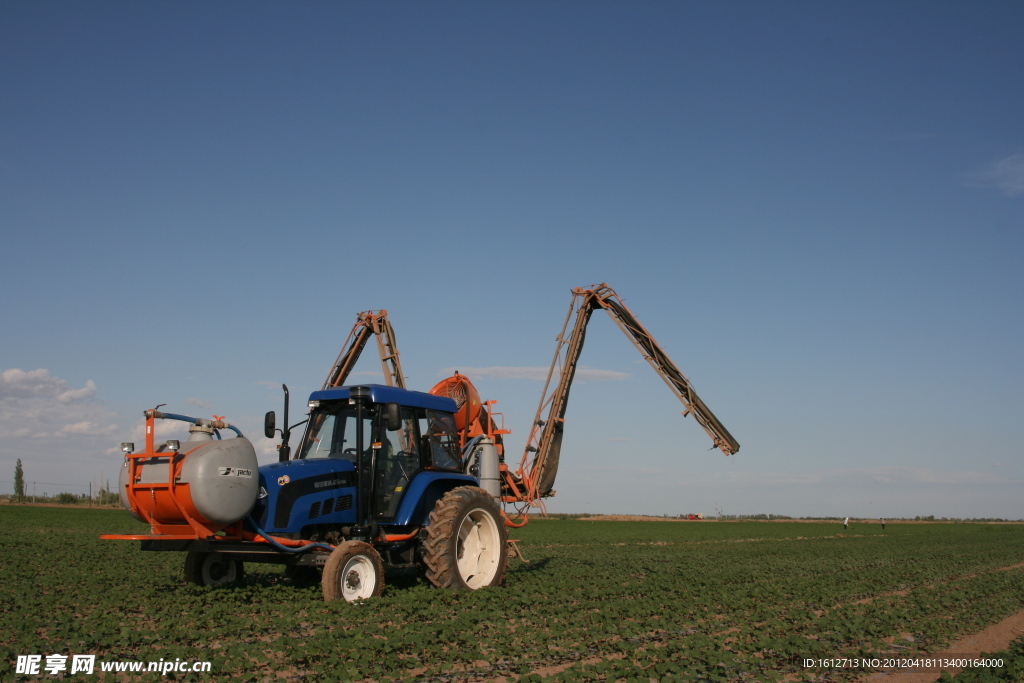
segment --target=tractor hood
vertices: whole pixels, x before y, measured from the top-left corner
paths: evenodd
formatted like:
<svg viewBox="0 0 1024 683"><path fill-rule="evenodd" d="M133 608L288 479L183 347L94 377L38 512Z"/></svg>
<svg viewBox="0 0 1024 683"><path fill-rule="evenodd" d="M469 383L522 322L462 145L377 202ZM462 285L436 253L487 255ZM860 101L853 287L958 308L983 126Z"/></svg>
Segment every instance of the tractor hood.
<svg viewBox="0 0 1024 683"><path fill-rule="evenodd" d="M251 516L267 532L300 532L304 526L315 524L353 524L356 520L356 503L357 481L354 463L344 459L320 459L296 460L260 466L259 471L260 496Z"/></svg>

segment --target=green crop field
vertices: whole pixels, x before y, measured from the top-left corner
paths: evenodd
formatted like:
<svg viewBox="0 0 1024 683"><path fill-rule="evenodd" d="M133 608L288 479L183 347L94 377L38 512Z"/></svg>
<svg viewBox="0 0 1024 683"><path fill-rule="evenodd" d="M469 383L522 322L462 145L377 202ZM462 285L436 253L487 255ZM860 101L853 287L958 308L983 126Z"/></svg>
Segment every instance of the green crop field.
<svg viewBox="0 0 1024 683"><path fill-rule="evenodd" d="M866 672L802 668L801 659L847 657L884 652L937 652L961 635L976 632L1024 608L1024 567L1024 546L1024 525L925 524L853 525L784 522L599 522L540 519L513 533L529 563L513 560L505 587L470 593L439 592L417 577L394 578L382 597L361 604L323 603L318 584L295 584L271 565L247 565L245 582L237 588L199 588L183 583L183 554L141 552L136 542L98 540L98 534L143 531L123 511L6 506L0 508L0 671L4 680L55 680L54 675L20 676L14 669L17 655L95 654L99 660L209 660L213 674L175 674L177 680L439 681L538 680L595 681L718 681L853 680ZM970 673L972 681L1019 680L1023 650L1018 641L1009 652L1011 669ZM95 674L80 680L115 680L115 674ZM157 674L144 674L132 680L166 680Z"/></svg>

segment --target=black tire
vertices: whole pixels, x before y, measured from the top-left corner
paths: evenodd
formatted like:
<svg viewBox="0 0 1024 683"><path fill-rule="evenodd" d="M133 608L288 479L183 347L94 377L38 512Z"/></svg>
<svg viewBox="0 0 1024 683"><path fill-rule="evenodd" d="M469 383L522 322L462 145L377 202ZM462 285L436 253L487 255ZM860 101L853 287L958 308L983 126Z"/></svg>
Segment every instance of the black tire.
<svg viewBox="0 0 1024 683"><path fill-rule="evenodd" d="M323 570L321 581L325 602L342 599L348 602L379 596L384 588L384 574L383 563L377 551L369 544L359 541L346 541L335 548L328 558Z"/></svg>
<svg viewBox="0 0 1024 683"><path fill-rule="evenodd" d="M449 492L435 504L427 529L428 537L424 547L424 559L427 579L436 587L460 590L474 590L488 586L500 586L504 582L507 566L507 534L497 501L483 489L476 487L459 487Z"/></svg>
<svg viewBox="0 0 1024 683"><path fill-rule="evenodd" d="M240 583L244 577L244 566L242 562L222 553L190 551L186 557L184 567L185 581L200 586L225 586Z"/></svg>

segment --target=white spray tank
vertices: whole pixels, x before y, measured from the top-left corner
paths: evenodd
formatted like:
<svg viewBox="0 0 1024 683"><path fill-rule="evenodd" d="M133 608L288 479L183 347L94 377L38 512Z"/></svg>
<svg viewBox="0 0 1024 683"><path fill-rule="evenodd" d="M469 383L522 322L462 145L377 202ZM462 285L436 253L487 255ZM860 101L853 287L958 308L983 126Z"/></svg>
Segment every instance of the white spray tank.
<svg viewBox="0 0 1024 683"><path fill-rule="evenodd" d="M141 481L164 482L167 478L167 470L170 452L166 458L155 459L150 463L140 465ZM186 452L190 450L200 442L213 441L213 428L193 423L189 428L189 437L184 448ZM139 513L132 509L127 496L128 471L129 470L127 457L122 465L119 480L120 501L128 512L139 521L146 521ZM166 445L161 445L156 449L161 452L166 451Z"/></svg>
<svg viewBox="0 0 1024 683"><path fill-rule="evenodd" d="M142 522L147 516L160 523L184 523L182 508L202 523L220 528L244 519L255 503L258 489L258 462L253 445L244 436L222 440L213 438L214 428L209 420L199 419L189 427L189 439L181 444L181 451L170 451L165 443L154 447L153 457L146 458L137 465L135 487L136 501L148 511L146 515L132 509L128 496L129 463L126 457L119 479L121 502L130 513ZM171 461L181 461L180 477L176 477L173 492L166 489ZM195 419L154 412L155 417L190 420Z"/></svg>
<svg viewBox="0 0 1024 683"><path fill-rule="evenodd" d="M501 494L498 450L492 438L480 436L467 463L466 471L479 479L481 487L496 499L500 499Z"/></svg>

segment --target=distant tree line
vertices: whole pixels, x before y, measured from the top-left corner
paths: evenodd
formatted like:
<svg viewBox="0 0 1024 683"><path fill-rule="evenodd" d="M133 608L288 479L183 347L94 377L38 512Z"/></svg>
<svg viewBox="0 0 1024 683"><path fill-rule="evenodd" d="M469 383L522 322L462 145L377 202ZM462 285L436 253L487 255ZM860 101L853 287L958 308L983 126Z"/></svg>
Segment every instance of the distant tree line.
<svg viewBox="0 0 1024 683"><path fill-rule="evenodd" d="M91 498L86 494L77 494L69 492L62 492L51 498L46 493L42 496L45 500L55 502L59 504L73 504L93 502L101 505L116 504L120 502L120 497L118 493L110 490L109 481ZM15 467L14 478L13 495L7 496L0 496L0 500L5 500L12 503L20 503L27 502L31 497L26 495L26 489L23 466L21 459L17 459Z"/></svg>

